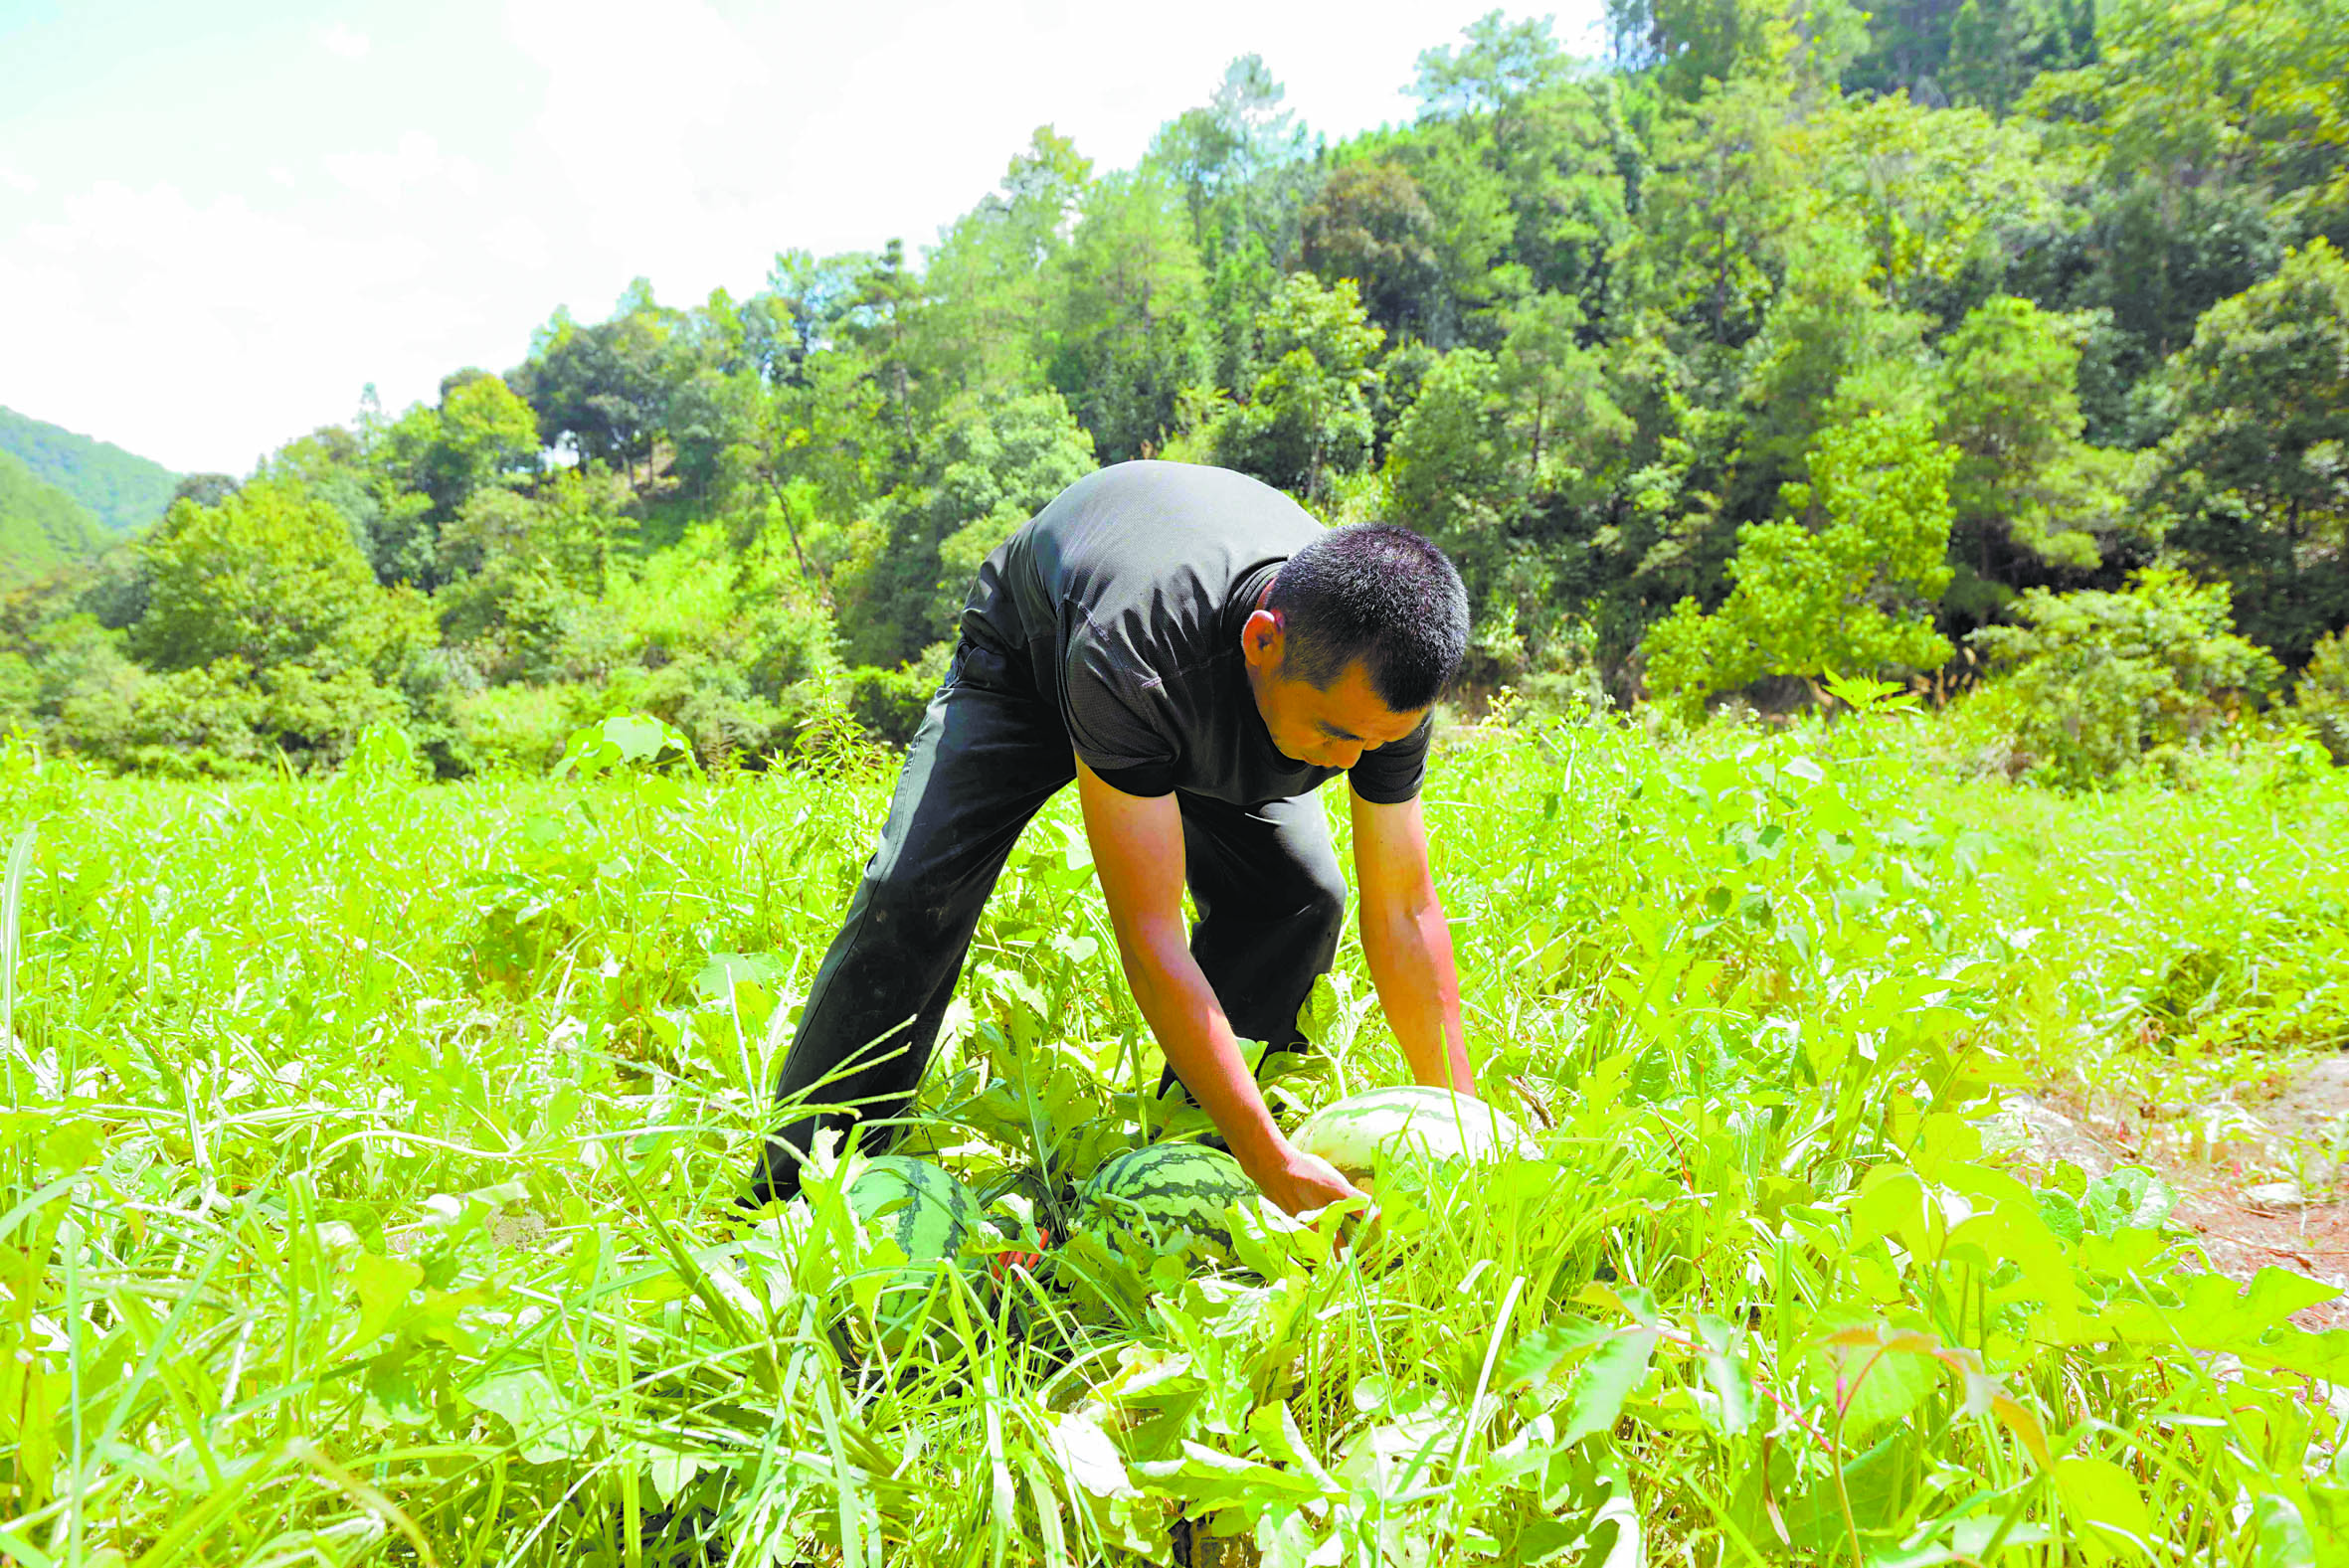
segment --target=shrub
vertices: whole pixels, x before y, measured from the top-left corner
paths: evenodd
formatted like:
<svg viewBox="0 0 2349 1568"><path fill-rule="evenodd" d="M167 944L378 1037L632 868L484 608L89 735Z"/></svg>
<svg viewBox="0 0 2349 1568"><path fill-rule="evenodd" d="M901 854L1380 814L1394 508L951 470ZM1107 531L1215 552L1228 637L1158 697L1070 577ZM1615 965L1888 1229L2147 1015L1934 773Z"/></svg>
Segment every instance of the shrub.
<svg viewBox="0 0 2349 1568"><path fill-rule="evenodd" d="M1822 431L1809 453L1811 481L1782 487L1786 517L1740 527L1738 553L1727 569L1735 585L1718 609L1705 612L1694 598L1685 599L1646 634L1647 684L1656 701L1692 718L1701 715L1706 698L1773 675L1802 677L1822 708L1828 703L1825 676L1939 668L1953 650L1928 619L1928 607L1948 584L1949 486L1956 450L1934 439L1923 416L1871 416Z"/></svg>
<svg viewBox="0 0 2349 1568"><path fill-rule="evenodd" d="M2318 736L2336 764L2349 767L2349 629L2335 632L2316 643L2311 659L2299 677L2296 704L2300 716Z"/></svg>
<svg viewBox="0 0 2349 1568"><path fill-rule="evenodd" d="M602 705L613 710L644 713L671 725L689 738L700 763L712 769L743 758L759 764L789 749L794 731L806 718L813 700L811 686L794 685L771 697L759 691L751 674L728 661L694 652L653 669L628 668L616 671L603 690Z"/></svg>
<svg viewBox="0 0 2349 1568"><path fill-rule="evenodd" d="M545 774L561 759L568 736L590 710L601 712L602 691L594 687L569 683L544 686L503 686L463 692L455 697L452 706L458 753L473 770L511 770L533 775Z"/></svg>
<svg viewBox="0 0 2349 1568"><path fill-rule="evenodd" d="M2139 574L2126 592L2086 592L2059 596L2040 589L2027 592L2013 607L2026 625L1981 627L1970 639L2000 671L1983 696L2004 710L2036 775L2073 788L2123 772L2154 751L2193 743L2227 722L2243 699L2272 691L2281 674L2273 657L2232 631L2229 590L2223 585L2201 586L2180 572L2155 568Z"/></svg>
<svg viewBox="0 0 2349 1568"><path fill-rule="evenodd" d="M849 671L846 680L846 708L857 724L874 737L898 746L908 745L918 729L936 682L912 668L889 670L862 665Z"/></svg>

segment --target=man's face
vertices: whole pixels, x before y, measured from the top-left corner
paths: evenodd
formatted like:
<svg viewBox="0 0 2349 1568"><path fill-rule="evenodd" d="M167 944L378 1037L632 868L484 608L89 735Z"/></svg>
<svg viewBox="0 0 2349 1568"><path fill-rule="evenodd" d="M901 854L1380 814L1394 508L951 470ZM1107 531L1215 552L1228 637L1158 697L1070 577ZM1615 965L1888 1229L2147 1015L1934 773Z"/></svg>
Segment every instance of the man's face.
<svg viewBox="0 0 2349 1568"><path fill-rule="evenodd" d="M1418 727L1427 710L1398 713L1386 707L1373 691L1361 661L1351 662L1325 690L1283 673L1284 637L1277 615L1261 610L1251 616L1241 635L1250 683L1259 712L1277 750L1293 761L1336 770L1352 769L1364 751L1404 739Z"/></svg>

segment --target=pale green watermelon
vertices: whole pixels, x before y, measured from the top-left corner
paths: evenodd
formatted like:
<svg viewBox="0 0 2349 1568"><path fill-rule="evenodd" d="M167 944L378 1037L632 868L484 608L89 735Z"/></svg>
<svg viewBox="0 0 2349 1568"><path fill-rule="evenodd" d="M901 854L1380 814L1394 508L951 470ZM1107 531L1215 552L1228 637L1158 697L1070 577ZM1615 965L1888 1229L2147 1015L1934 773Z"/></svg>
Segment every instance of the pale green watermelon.
<svg viewBox="0 0 2349 1568"><path fill-rule="evenodd" d="M1440 1088L1414 1085L1378 1089L1346 1097L1315 1113L1292 1134L1295 1145L1324 1159L1355 1183L1376 1177L1381 1160L1390 1157L1439 1162L1535 1153L1537 1148L1520 1125L1484 1102Z"/></svg>
<svg viewBox="0 0 2349 1568"><path fill-rule="evenodd" d="M958 1255L968 1234L981 1220L979 1206L963 1183L942 1166L911 1156L883 1155L864 1160L849 1180L848 1201L868 1230L888 1235L914 1262L950 1259Z"/></svg>
<svg viewBox="0 0 2349 1568"><path fill-rule="evenodd" d="M1232 1155L1197 1143L1176 1142L1152 1145L1120 1154L1103 1163L1077 1193L1079 1223L1131 1233L1159 1248L1180 1241L1221 1262L1232 1262L1229 1210L1236 1204L1253 1203L1257 1189Z"/></svg>

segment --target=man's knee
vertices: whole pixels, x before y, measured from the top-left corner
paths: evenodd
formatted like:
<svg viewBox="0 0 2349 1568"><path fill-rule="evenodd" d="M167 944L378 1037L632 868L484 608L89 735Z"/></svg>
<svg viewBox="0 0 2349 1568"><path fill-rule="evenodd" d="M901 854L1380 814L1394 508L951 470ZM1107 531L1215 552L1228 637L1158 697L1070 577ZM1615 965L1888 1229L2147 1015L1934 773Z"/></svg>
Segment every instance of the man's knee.
<svg viewBox="0 0 2349 1568"><path fill-rule="evenodd" d="M1302 927L1335 941L1342 930L1348 898L1348 888L1335 854L1316 858L1307 863L1301 888L1302 900L1294 917Z"/></svg>

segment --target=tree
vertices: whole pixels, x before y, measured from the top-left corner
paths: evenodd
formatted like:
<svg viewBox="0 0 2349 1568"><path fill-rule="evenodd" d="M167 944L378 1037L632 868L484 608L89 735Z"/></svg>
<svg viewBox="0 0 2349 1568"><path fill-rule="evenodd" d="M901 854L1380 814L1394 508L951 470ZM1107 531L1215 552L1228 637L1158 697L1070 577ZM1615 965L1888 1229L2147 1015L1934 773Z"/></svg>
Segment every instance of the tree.
<svg viewBox="0 0 2349 1568"><path fill-rule="evenodd" d="M1516 234L1517 218L1505 176L1484 158L1487 141L1472 126L1454 121L1423 121L1405 135L1365 138L1358 150L1362 156L1389 159L1410 174L1431 215L1430 242L1439 278L1419 327L1429 341L1447 349L1464 339L1470 317L1522 287L1517 270L1506 265Z"/></svg>
<svg viewBox="0 0 2349 1568"><path fill-rule="evenodd" d="M1986 619L2008 591L2056 569L2080 574L2098 567L2123 526L2123 502L2118 490L2124 457L2086 444L2076 379L2084 322L2046 312L2025 299L1998 295L1974 309L1945 341L1938 436L1960 454L1951 480L1953 565L1959 570L1951 607L1970 619Z"/></svg>
<svg viewBox="0 0 2349 1568"><path fill-rule="evenodd" d="M1677 108L1662 115L1653 132L1657 169L1644 190L1640 233L1627 258L1631 303L1673 329L1675 352L1693 361L1697 375L1713 374L1718 351L1738 349L1756 333L1789 267L1789 251L1802 235L1811 203L1797 139L1789 87L1777 78L1741 78L1708 97L1702 112Z"/></svg>
<svg viewBox="0 0 2349 1568"><path fill-rule="evenodd" d="M2090 0L1897 0L1870 8L1867 45L1842 76L1845 90L1888 97L1902 93L1916 103L1933 106L1954 102L2005 112L2039 73L2077 68L2093 60L2095 7Z"/></svg>
<svg viewBox="0 0 2349 1568"><path fill-rule="evenodd" d="M908 264L902 240L891 238L866 271L850 308L842 320L842 337L860 353L866 372L878 390L896 445L894 460L901 465L915 462L923 440L924 421L936 394L927 384L929 367L920 320L930 303L917 272Z"/></svg>
<svg viewBox="0 0 2349 1568"><path fill-rule="evenodd" d="M185 669L233 657L253 669L317 657L372 660L366 641L382 596L340 513L289 479L260 478L211 507L180 500L139 546L149 583L146 610L129 629L129 651L151 670Z"/></svg>
<svg viewBox="0 0 2349 1568"><path fill-rule="evenodd" d="M231 475L214 471L181 475L172 490L168 506L185 500L204 507L218 507L239 488L238 481Z"/></svg>
<svg viewBox="0 0 2349 1568"><path fill-rule="evenodd" d="M1199 258L1174 191L1163 179L1147 174L1112 176L1093 186L1066 261L1065 316L1049 382L1064 396L1107 462L1149 455L1174 427L1177 396L1198 380L1207 363L1201 324L1206 290Z"/></svg>
<svg viewBox="0 0 2349 1568"><path fill-rule="evenodd" d="M95 555L106 542L93 515L61 489L40 479L27 464L5 451L0 451L0 583L33 578L48 570Z"/></svg>
<svg viewBox="0 0 2349 1568"><path fill-rule="evenodd" d="M1349 163L1334 171L1305 211L1303 219L1303 258L1306 267L1328 282L1347 277L1356 281L1368 318L1398 340L1408 329L1423 333L1438 309L1433 296L1442 274L1435 246L1435 219L1410 172L1393 162Z"/></svg>
<svg viewBox="0 0 2349 1568"><path fill-rule="evenodd" d="M1962 0L1951 21L1942 85L1954 102L1976 105L2000 113L2008 112L2041 73L2078 68L2095 58L2095 5L2092 0Z"/></svg>
<svg viewBox="0 0 2349 1568"><path fill-rule="evenodd" d="M1091 163L1049 125L1036 127L1026 149L1012 159L998 188L948 230L925 272L924 285L934 304L925 316L925 333L934 345L930 354L960 394L1033 386L1051 355L1051 327L1059 313L1060 270L1091 177Z"/></svg>
<svg viewBox="0 0 2349 1568"><path fill-rule="evenodd" d="M1424 49L1417 59L1417 75L1410 93L1421 101L1421 117L1454 118L1493 116L1495 139L1506 148L1514 141L1518 111L1526 101L1563 78L1573 63L1554 40L1551 21L1547 17L1511 23L1496 9L1462 29L1465 44Z"/></svg>
<svg viewBox="0 0 2349 1568"><path fill-rule="evenodd" d="M1845 0L1822 0L1809 4L1790 4L1785 0L1608 0L1607 13L1619 63L1653 71L1666 92L1693 103L1711 87L1743 77L1784 72L1808 86L1830 87L1867 43L1865 18Z"/></svg>
<svg viewBox="0 0 2349 1568"><path fill-rule="evenodd" d="M499 376L469 369L444 380L434 436L426 454L422 486L444 512L452 512L477 490L494 485L517 485L536 473L540 448L534 412Z"/></svg>
<svg viewBox="0 0 2349 1568"><path fill-rule="evenodd" d="M2339 87L2349 76L2349 35L2332 0L2109 0L2097 10L2093 64L2040 78L2023 102L2026 111L2068 127L2072 137L2097 152L2108 184L2145 175L2169 193L2250 184L2259 188L2305 233L2332 233L2349 218L2349 103Z"/></svg>
<svg viewBox="0 0 2349 1568"><path fill-rule="evenodd" d="M1430 369L1398 428L1385 464L1395 518L1439 541L1459 565L1478 623L1537 654L1561 614L1580 613L1596 590L1591 561L1595 524L1622 481L1633 426L1614 401L1601 353L1578 343L1579 312L1571 298L1541 293L1503 313L1509 328L1498 353L1456 348Z"/></svg>
<svg viewBox="0 0 2349 1568"><path fill-rule="evenodd" d="M2112 328L2089 346L2082 379L2090 433L2099 441L2152 442L2167 432L2155 368L2188 344L2203 313L2273 273L2292 244L2321 236L2349 246L2349 104L2338 85L2349 78L2349 37L2333 0L2116 0L2098 7L2092 64L2039 77L2021 102L2022 112L2050 125L2050 148L2081 166L2072 210L2037 233L2016 237L2033 275L2011 286L2049 305L2111 311Z"/></svg>
<svg viewBox="0 0 2349 1568"><path fill-rule="evenodd" d="M1367 462L1372 431L1368 398L1378 376L1370 361L1384 334L1366 321L1354 280L1344 279L1326 289L1309 272L1290 275L1260 325L1260 360L1265 366L1242 404L1218 411L1206 440L1219 462L1315 500L1324 497L1330 474L1357 469Z"/></svg>
<svg viewBox="0 0 2349 1568"><path fill-rule="evenodd" d="M849 658L856 663L890 667L911 659L931 644L949 636L980 561L1018 525L1094 466L1093 444L1056 392L1045 391L963 401L949 409L917 471L880 506L882 527L869 533L857 555L842 565L836 581Z"/></svg>
<svg viewBox="0 0 2349 1568"><path fill-rule="evenodd" d="M1181 196L1190 221L1194 246L1212 266L1226 248L1241 246L1249 235L1261 242L1276 263L1285 258L1298 196L1295 184L1278 178L1282 171L1298 164L1306 153L1306 138L1292 111L1281 107L1286 91L1257 55L1249 54L1232 60L1206 105L1189 109L1161 129L1145 161L1145 171L1167 178Z"/></svg>
<svg viewBox="0 0 2349 1568"><path fill-rule="evenodd" d="M1508 403L1501 391L1499 369L1491 353L1464 345L1445 354L1424 376L1418 396L1402 416L1385 461L1394 519L1430 537L1451 554L1469 591L1472 611L1482 621L1486 603L1502 588L1530 491L1530 475L1512 447Z"/></svg>
<svg viewBox="0 0 2349 1568"><path fill-rule="evenodd" d="M1955 316L2003 279L2008 237L2047 222L2055 210L2053 178L2041 133L2024 120L1999 121L1976 109L1926 109L1902 97L1845 100L1827 106L1804 129L1816 170L1812 197L1820 216L1846 226L1861 240L1874 270L1872 281L1894 304Z"/></svg>
<svg viewBox="0 0 2349 1568"><path fill-rule="evenodd" d="M1735 586L1717 610L1708 613L1688 598L1646 637L1649 688L1659 699L1692 713L1713 693L1739 687L1768 674L1802 676L1823 706L1822 675L1936 668L1951 655L1951 644L1933 628L1924 610L1950 581L1946 558L1951 520L1948 487L1958 454L1933 438L1927 417L1916 412L1901 417L1877 414L1823 431L1810 457L1811 481L1785 486L1785 517L1740 528L1738 554L1728 569Z"/></svg>
<svg viewBox="0 0 2349 1568"><path fill-rule="evenodd" d="M844 328L862 279L874 261L869 255L853 253L818 259L804 251L789 251L777 254L760 297L772 341L765 346L764 374L771 385L799 385L805 380L807 362L815 354L843 344Z"/></svg>
<svg viewBox="0 0 2349 1568"><path fill-rule="evenodd" d="M1477 238L1477 198L1497 199L1507 215L1505 230L1487 233L1491 254L1517 273L1472 289L1475 305L1536 290L1574 294L1591 320L1605 314L1611 257L1626 235L1630 197L1627 180L1642 156L1621 119L1615 84L1590 81L1553 39L1548 18L1509 24L1495 11L1465 29L1465 45L1422 52L1414 94L1421 99L1420 128L1451 127L1458 151L1470 153L1485 179L1480 181L1454 165L1442 208L1468 221L1458 238Z"/></svg>
<svg viewBox="0 0 2349 1568"><path fill-rule="evenodd" d="M541 680L602 670L617 652L609 613L596 603L606 593L612 549L632 527L622 507L627 494L624 483L598 463L554 474L535 496L488 488L472 497L445 534L442 544L452 578L434 597L433 606L449 644L463 648L494 681Z"/></svg>
<svg viewBox="0 0 2349 1568"><path fill-rule="evenodd" d="M1745 415L1738 457L1724 497L1735 515L1750 520L1766 512L1783 484L1802 478L1804 461L1826 428L1871 412L1901 413L1926 408L1934 390L1931 362L1922 337L1930 319L1923 312L1894 308L1874 285L1867 246L1852 230L1822 217L1789 245L1789 278L1770 308L1763 332L1747 347L1739 399Z"/></svg>
<svg viewBox="0 0 2349 1568"><path fill-rule="evenodd" d="M2171 520L2167 539L2184 556L2224 575L2235 587L2237 620L2247 633L2296 665L2325 633L2349 622L2349 261L2322 240L2289 256L2277 275L2211 309L2171 371L2178 426L2160 447L2146 496Z"/></svg>
<svg viewBox="0 0 2349 1568"><path fill-rule="evenodd" d="M622 297L619 313L604 323L582 328L561 312L542 330L529 361L516 375L517 387L536 415L540 441L551 448L567 440L581 456L608 462L632 474L634 463L644 461L650 483L650 460L670 392L669 344L679 325L679 313L654 304L649 284L639 277Z"/></svg>
<svg viewBox="0 0 2349 1568"><path fill-rule="evenodd" d="M1498 385L1516 417L1511 444L1528 473L1533 488L1554 490L1570 485L1606 462L1632 435L1630 423L1612 400L1601 353L1581 344L1582 312L1572 297L1541 292L1501 313L1505 334L1498 358Z"/></svg>

